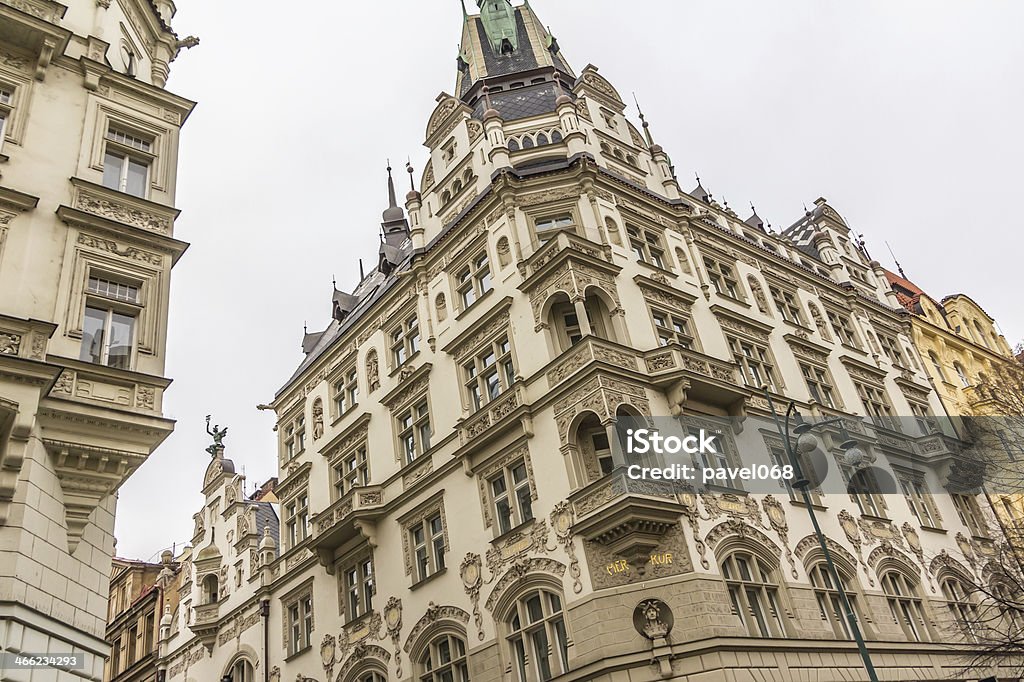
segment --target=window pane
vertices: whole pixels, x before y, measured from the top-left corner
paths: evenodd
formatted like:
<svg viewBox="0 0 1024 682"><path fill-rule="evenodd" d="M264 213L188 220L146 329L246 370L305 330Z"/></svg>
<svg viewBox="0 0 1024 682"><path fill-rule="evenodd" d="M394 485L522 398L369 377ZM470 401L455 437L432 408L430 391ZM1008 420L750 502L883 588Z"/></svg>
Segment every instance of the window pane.
<svg viewBox="0 0 1024 682"><path fill-rule="evenodd" d="M110 153L106 153L104 159L104 171L102 184L106 187L117 190L120 190L120 180L123 168L124 158Z"/></svg>
<svg viewBox="0 0 1024 682"><path fill-rule="evenodd" d="M142 197L146 196L146 183L148 171L147 165L130 159L128 163L128 169L126 181L126 192L135 196Z"/></svg>
<svg viewBox="0 0 1024 682"><path fill-rule="evenodd" d="M113 313L110 330L110 341L107 365L123 369L129 369L131 353L134 318L118 313Z"/></svg>
<svg viewBox="0 0 1024 682"><path fill-rule="evenodd" d="M106 321L106 311L87 307L83 323L83 336L80 360L96 363L102 362L102 357L104 341L104 329Z"/></svg>

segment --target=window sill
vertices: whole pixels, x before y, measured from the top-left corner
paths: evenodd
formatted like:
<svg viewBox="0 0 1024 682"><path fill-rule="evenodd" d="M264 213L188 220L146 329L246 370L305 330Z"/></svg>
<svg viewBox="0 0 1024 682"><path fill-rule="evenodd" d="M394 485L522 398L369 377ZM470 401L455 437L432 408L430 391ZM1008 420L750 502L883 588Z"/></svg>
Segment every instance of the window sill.
<svg viewBox="0 0 1024 682"><path fill-rule="evenodd" d="M703 485L705 493L722 494L732 493L742 497L748 496L749 492L740 488L735 488L712 483L712 484Z"/></svg>
<svg viewBox="0 0 1024 682"><path fill-rule="evenodd" d="M376 611L371 610L367 612L349 620L343 623L342 629L346 631L351 631L358 630L358 626L362 624L364 621L368 621ZM373 596L377 596L375 592Z"/></svg>
<svg viewBox="0 0 1024 682"><path fill-rule="evenodd" d="M868 355L864 349L850 344L842 341L840 341L840 345L845 348L854 352L862 356Z"/></svg>
<svg viewBox="0 0 1024 682"><path fill-rule="evenodd" d="M745 308L750 309L751 305L740 298L736 298L727 294L718 292L711 284L711 290L715 292L718 297L726 301L732 302Z"/></svg>
<svg viewBox="0 0 1024 682"><path fill-rule="evenodd" d="M9 162L10 158L7 154L0 153L0 163L5 163Z"/></svg>
<svg viewBox="0 0 1024 682"><path fill-rule="evenodd" d="M893 521L887 517L864 513L859 514L861 518L870 521L876 521L886 523L890 523Z"/></svg>
<svg viewBox="0 0 1024 682"><path fill-rule="evenodd" d="M536 520L534 517L529 520L524 522L493 538L490 542L492 545L497 546L503 541L507 539L511 536L517 533L521 533L535 524Z"/></svg>
<svg viewBox="0 0 1024 682"><path fill-rule="evenodd" d="M810 506L814 511L819 512L823 512L827 511L828 507L824 505L819 502L813 502ZM790 499L789 501L791 505L796 507L803 508L807 508L807 504L803 500L797 499Z"/></svg>
<svg viewBox="0 0 1024 682"><path fill-rule="evenodd" d="M424 578L412 584L409 589L411 590L415 590L433 581L437 578L445 574L447 570L447 566L438 570Z"/></svg>
<svg viewBox="0 0 1024 682"><path fill-rule="evenodd" d="M948 531L944 529L936 527L924 525L921 525L921 530L937 534L947 535Z"/></svg>
<svg viewBox="0 0 1024 682"><path fill-rule="evenodd" d="M421 351L418 350L411 355L400 365L395 366L388 375L389 378L392 378L399 374L406 369L412 372L415 368L410 365L420 356Z"/></svg>
<svg viewBox="0 0 1024 682"><path fill-rule="evenodd" d="M296 652L292 653L285 657L285 662L289 662L312 650L312 644L309 644L304 647Z"/></svg>
<svg viewBox="0 0 1024 682"><path fill-rule="evenodd" d="M650 263L646 261L637 259L635 262L646 269L674 278L677 277L677 273L667 268Z"/></svg>
<svg viewBox="0 0 1024 682"><path fill-rule="evenodd" d="M478 304L488 299L495 290L491 288L483 294L478 297L472 304L467 307L462 309L454 318L456 321L460 321L468 314L478 307Z"/></svg>
<svg viewBox="0 0 1024 682"><path fill-rule="evenodd" d="M342 421L349 416L359 407L359 403L355 403L344 411L336 416L333 420L330 425L333 427L337 425Z"/></svg>
<svg viewBox="0 0 1024 682"><path fill-rule="evenodd" d="M802 323L782 318L782 322L787 326L795 329L804 331L805 333L809 335L815 331ZM778 314L781 316L781 313Z"/></svg>

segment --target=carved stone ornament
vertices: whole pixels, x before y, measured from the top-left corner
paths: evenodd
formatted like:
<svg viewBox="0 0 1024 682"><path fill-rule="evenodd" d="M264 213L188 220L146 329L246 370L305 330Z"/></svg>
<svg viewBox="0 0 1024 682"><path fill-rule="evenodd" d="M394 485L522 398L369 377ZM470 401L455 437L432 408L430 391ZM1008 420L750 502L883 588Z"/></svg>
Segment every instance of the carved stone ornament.
<svg viewBox="0 0 1024 682"><path fill-rule="evenodd" d="M397 677L402 678L402 663L401 652L399 644L400 634L402 627L402 602L398 597L391 596L384 608L384 623L386 627L394 648L396 671Z"/></svg>
<svg viewBox="0 0 1024 682"><path fill-rule="evenodd" d="M320 648L321 660L327 679L331 678L335 664L336 646L336 638L332 635L326 634L322 640Z"/></svg>
<svg viewBox="0 0 1024 682"><path fill-rule="evenodd" d="M577 594L581 593L583 588L580 578L581 574L580 564L576 554L575 545L572 531L573 521L573 509L571 504L564 500L556 504L550 515L550 521L555 533L557 542L561 545L569 560L569 573L573 580L573 591Z"/></svg>
<svg viewBox="0 0 1024 682"><path fill-rule="evenodd" d="M377 390L380 386L378 354L375 349L371 349L367 354L366 359L366 367L367 381L370 392Z"/></svg>
<svg viewBox="0 0 1024 682"><path fill-rule="evenodd" d="M483 620L479 605L480 589L482 585L482 561L479 554L467 553L460 567L460 574L466 594L470 597L473 608L473 616L477 631L478 640L483 642L485 635L483 629Z"/></svg>
<svg viewBox="0 0 1024 682"><path fill-rule="evenodd" d="M650 599L640 602L635 608L633 614L633 623L637 632L646 638L653 641L666 638L671 631L674 624L674 614L668 605L659 599Z"/></svg>
<svg viewBox="0 0 1024 682"><path fill-rule="evenodd" d="M751 289L753 297L760 312L767 315L771 315L767 298L762 287L755 277L751 276L748 276L748 283Z"/></svg>
<svg viewBox="0 0 1024 682"><path fill-rule="evenodd" d="M795 580L799 577L795 561L788 538L788 524L784 508L778 500L773 496L769 494L762 501L762 506L768 518L769 523L778 536L784 549L786 558L791 568L791 574Z"/></svg>
<svg viewBox="0 0 1024 682"><path fill-rule="evenodd" d="M322 400L318 398L314 400L312 407L312 418L313 422L312 433L314 440L318 440L324 436L324 409Z"/></svg>
<svg viewBox="0 0 1024 682"><path fill-rule="evenodd" d="M847 510L843 509L838 515L838 519L847 539L855 549L858 562L860 564L865 575L868 579L870 585L874 586L874 580L863 557L863 541L857 521Z"/></svg>

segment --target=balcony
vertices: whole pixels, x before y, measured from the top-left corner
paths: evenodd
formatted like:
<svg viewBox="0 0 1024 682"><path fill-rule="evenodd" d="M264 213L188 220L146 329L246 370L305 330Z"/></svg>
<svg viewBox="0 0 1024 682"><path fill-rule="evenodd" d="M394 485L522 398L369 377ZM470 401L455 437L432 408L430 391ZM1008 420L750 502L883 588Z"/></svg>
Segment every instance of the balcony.
<svg viewBox="0 0 1024 682"><path fill-rule="evenodd" d="M220 615L219 617L220 605L219 601L214 603L205 604L194 607L194 618L189 627L195 635L207 649L212 649L215 642L220 625Z"/></svg>
<svg viewBox="0 0 1024 682"><path fill-rule="evenodd" d="M511 388L489 402L459 424L458 429L461 444L464 446L472 442L476 448L488 441L522 418L530 416L530 410L526 402L525 389L521 383L516 383Z"/></svg>
<svg viewBox="0 0 1024 682"><path fill-rule="evenodd" d="M593 242L580 236L573 231L563 230L556 234L537 249L527 260L525 264L527 278L531 278L540 271L544 270L546 265L565 252L575 253L607 265L613 261L610 247Z"/></svg>
<svg viewBox="0 0 1024 682"><path fill-rule="evenodd" d="M373 485L354 489L321 512L311 518L313 535L308 546L318 557L321 564L331 573L334 571L335 551L349 541L361 535L366 536L371 545L375 545L374 534L374 525L384 512L385 491L382 485Z"/></svg>
<svg viewBox="0 0 1024 682"><path fill-rule="evenodd" d="M652 552L660 546L667 532L677 525L684 508L678 503L673 483L633 479L627 476L626 469L619 469L573 494L570 498L576 520L573 531L588 540L604 546L610 551L627 559L636 566L645 566Z"/></svg>
<svg viewBox="0 0 1024 682"><path fill-rule="evenodd" d="M632 349L594 336L588 336L558 357L546 372L549 390L554 388L592 363L598 362L634 372L638 371L638 356Z"/></svg>
<svg viewBox="0 0 1024 682"><path fill-rule="evenodd" d="M743 385L735 365L731 363L676 344L672 344L648 351L643 354L643 365L652 382L664 390L674 387L684 386L686 395L713 404L728 405L742 398L744 393L736 388Z"/></svg>

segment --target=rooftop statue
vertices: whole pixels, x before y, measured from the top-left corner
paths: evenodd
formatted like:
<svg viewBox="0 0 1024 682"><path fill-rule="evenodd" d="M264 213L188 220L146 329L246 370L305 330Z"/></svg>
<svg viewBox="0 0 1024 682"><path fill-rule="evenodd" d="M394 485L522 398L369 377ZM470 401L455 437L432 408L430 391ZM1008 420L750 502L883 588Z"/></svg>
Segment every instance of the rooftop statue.
<svg viewBox="0 0 1024 682"><path fill-rule="evenodd" d="M224 450L223 440L227 436L228 427L222 429L216 424L211 428L210 424L211 420L211 415L206 415L206 428L207 432L213 439L213 443L205 449L213 456L216 456L218 450Z"/></svg>

